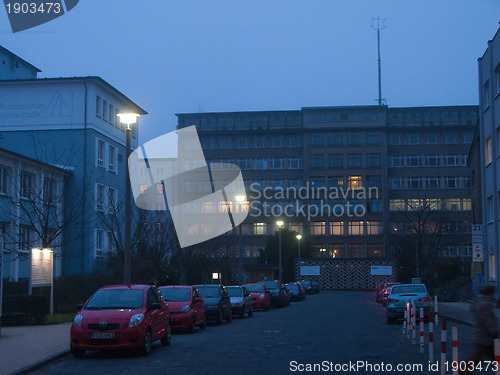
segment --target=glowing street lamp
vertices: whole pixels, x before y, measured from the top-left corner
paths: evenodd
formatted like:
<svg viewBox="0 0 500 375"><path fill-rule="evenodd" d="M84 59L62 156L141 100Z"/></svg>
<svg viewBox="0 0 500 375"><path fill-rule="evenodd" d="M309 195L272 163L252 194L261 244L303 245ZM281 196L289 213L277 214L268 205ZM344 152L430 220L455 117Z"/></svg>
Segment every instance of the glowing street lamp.
<svg viewBox="0 0 500 375"><path fill-rule="evenodd" d="M125 169L126 167L125 180L125 215L124 262L124 284L131 284L131 188L129 175L128 160L131 153L131 125L136 124L137 120L140 115L136 113L119 113L118 116L121 123L126 125L126 162Z"/></svg>
<svg viewBox="0 0 500 375"><path fill-rule="evenodd" d="M281 229L284 224L284 222L280 220L276 222L277 227L278 225L279 235L279 279L280 285L282 282L282 254L281 235Z"/></svg>

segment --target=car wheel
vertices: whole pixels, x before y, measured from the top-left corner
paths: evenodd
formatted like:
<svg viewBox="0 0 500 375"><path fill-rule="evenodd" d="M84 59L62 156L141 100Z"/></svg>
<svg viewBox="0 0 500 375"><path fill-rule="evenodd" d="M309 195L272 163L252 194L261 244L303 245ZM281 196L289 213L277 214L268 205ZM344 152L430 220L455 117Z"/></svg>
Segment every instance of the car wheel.
<svg viewBox="0 0 500 375"><path fill-rule="evenodd" d="M226 317L226 322L229 323L232 321L232 312L230 308L229 313L229 314L227 318Z"/></svg>
<svg viewBox="0 0 500 375"><path fill-rule="evenodd" d="M141 350L142 354L146 356L149 355L152 349L152 334L150 330L148 328L147 330L144 339L144 341L143 346Z"/></svg>
<svg viewBox="0 0 500 375"><path fill-rule="evenodd" d="M201 330L207 329L206 328L207 324L206 315L204 315L204 319L201 325L199 326Z"/></svg>
<svg viewBox="0 0 500 375"><path fill-rule="evenodd" d="M80 349L76 349L72 347L71 348L71 354L76 358L83 358L85 355L85 350Z"/></svg>
<svg viewBox="0 0 500 375"><path fill-rule="evenodd" d="M391 317L387 317L387 324L391 325L392 324L395 322L395 318Z"/></svg>
<svg viewBox="0 0 500 375"><path fill-rule="evenodd" d="M193 315L191 326L190 325L189 332L192 333L193 333L196 326L195 321L195 316Z"/></svg>
<svg viewBox="0 0 500 375"><path fill-rule="evenodd" d="M251 306L250 309L249 313L248 311L248 316L251 317L253 316L253 306Z"/></svg>
<svg viewBox="0 0 500 375"><path fill-rule="evenodd" d="M172 332L171 333L171 328L170 323L167 329L167 334L163 337L160 339L162 347L163 346L169 346L171 342Z"/></svg>
<svg viewBox="0 0 500 375"><path fill-rule="evenodd" d="M222 324L223 316L222 308L219 313L219 315L216 320L216 324L219 325L220 325Z"/></svg>

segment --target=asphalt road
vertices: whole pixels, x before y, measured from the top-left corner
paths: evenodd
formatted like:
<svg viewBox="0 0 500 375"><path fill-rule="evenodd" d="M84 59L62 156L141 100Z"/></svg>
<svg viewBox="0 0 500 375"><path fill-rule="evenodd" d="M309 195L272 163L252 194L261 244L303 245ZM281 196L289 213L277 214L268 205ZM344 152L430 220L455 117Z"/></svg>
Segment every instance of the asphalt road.
<svg viewBox="0 0 500 375"><path fill-rule="evenodd" d="M375 303L373 292L323 291L291 306L264 312L256 312L252 318L236 319L221 326L210 326L204 331L197 330L194 334L174 334L171 347L161 347L159 342L155 343L152 353L147 357L138 356L132 353L89 352L85 359L76 359L68 356L33 373L38 374L107 374L202 374L275 374L308 373L301 365L326 363L330 373L343 374L353 373L364 374L386 373L417 374L439 374L439 371L428 371L427 342L425 346L425 354L420 354L418 345L412 345L401 332L401 324L387 326L384 307ZM448 337L451 341L451 326L458 326L459 334L460 360L472 349L471 327L450 322ZM439 342L435 344L435 358L439 359ZM365 367L352 367L361 360ZM411 366L398 371L397 365ZM439 341L439 333L434 336ZM421 364L422 368L412 367ZM481 374L494 373L482 371Z"/></svg>

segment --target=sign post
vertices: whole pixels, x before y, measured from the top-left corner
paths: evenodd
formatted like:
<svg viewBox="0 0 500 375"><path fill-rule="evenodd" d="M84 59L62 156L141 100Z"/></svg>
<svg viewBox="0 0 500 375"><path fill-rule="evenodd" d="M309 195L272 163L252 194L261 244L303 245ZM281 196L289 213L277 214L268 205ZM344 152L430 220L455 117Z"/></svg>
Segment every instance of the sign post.
<svg viewBox="0 0 500 375"><path fill-rule="evenodd" d="M477 295L481 289L484 285L484 263L483 240L483 233L481 224L472 224L472 251L471 274L471 295Z"/></svg>
<svg viewBox="0 0 500 375"><path fill-rule="evenodd" d="M29 289L31 294L33 287L43 287L50 286L50 315L53 315L53 253L52 249L45 249L33 248L31 251L31 272Z"/></svg>

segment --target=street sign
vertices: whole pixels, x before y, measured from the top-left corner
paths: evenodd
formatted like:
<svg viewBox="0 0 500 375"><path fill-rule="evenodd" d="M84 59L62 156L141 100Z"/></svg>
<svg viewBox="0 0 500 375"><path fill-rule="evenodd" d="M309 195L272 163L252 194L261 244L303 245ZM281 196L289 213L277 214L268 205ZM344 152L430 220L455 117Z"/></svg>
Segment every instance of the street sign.
<svg viewBox="0 0 500 375"><path fill-rule="evenodd" d="M392 275L392 266L371 266L371 275Z"/></svg>
<svg viewBox="0 0 500 375"><path fill-rule="evenodd" d="M477 236L473 235L472 238L472 261L475 262L483 262L483 236Z"/></svg>
<svg viewBox="0 0 500 375"><path fill-rule="evenodd" d="M300 275L303 276L319 276L320 274L320 267L318 266L301 266L300 269Z"/></svg>
<svg viewBox="0 0 500 375"><path fill-rule="evenodd" d="M33 248L31 251L31 273L29 281L29 294L31 295L33 287L43 287L50 286L50 315L53 315L53 251L50 249L43 249Z"/></svg>

